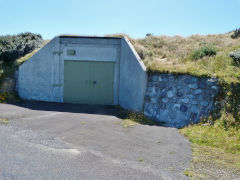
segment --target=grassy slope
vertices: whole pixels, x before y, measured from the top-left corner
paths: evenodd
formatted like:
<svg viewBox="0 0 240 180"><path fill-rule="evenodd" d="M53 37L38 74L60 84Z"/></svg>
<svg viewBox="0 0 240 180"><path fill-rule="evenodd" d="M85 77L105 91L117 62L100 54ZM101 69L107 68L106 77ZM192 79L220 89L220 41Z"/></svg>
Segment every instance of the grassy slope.
<svg viewBox="0 0 240 180"><path fill-rule="evenodd" d="M200 123L200 124L187 127L180 130L181 133L188 137L193 144L193 154L194 156L191 167L186 174L192 176L197 179L215 179L223 177L230 178L235 178L240 176L240 135L239 110L240 96L239 92L240 82L240 68L234 64L232 59L229 56L229 52L240 48L240 39L232 39L231 36L232 32L227 34L211 35L206 36L196 35L184 38L179 36L170 37L162 36L157 37L153 36L135 40L130 38L130 39L138 53L143 60L147 68L149 73L164 72L179 74L189 74L199 76L218 77L223 88L222 92L217 99L217 101L221 106L217 113L218 117L206 119L205 122L211 122L207 124ZM191 55L192 52L200 47L202 43L212 44L217 48L217 52L216 56L204 57L198 60L192 60Z"/></svg>
<svg viewBox="0 0 240 180"><path fill-rule="evenodd" d="M232 59L228 56L229 52L234 50L240 48L240 43L239 39L232 39L230 32L229 34L211 35L206 36L196 35L184 38L179 36L170 37L162 36L157 37L153 36L147 37L143 39L132 40L133 43L137 51L142 57L147 68L149 72L159 72L184 73L200 76L216 76L228 82L239 82L240 73L240 69L232 64ZM202 59L193 61L190 57L191 52L200 47L200 44L204 42L216 45L218 51L216 56L212 57L205 57Z"/></svg>

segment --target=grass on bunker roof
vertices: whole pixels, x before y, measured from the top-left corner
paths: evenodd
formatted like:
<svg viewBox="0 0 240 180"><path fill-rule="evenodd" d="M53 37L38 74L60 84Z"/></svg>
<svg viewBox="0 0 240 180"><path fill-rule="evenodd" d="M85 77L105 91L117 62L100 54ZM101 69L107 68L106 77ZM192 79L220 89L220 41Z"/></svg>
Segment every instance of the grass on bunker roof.
<svg viewBox="0 0 240 180"><path fill-rule="evenodd" d="M229 57L229 52L233 51L240 48L240 42L239 38L234 39L230 37L233 33L232 31L231 33L211 35L193 35L188 37L174 36L155 36L151 35L141 39L134 39L129 36L122 34L108 35L111 36L126 36L130 41L133 45L146 66L148 73L161 73L184 74L188 74L198 76L217 77L225 82L230 83L240 82L240 68L234 65L232 58ZM213 46L216 50L216 55L210 56L205 56L199 59L193 59L192 54L204 44Z"/></svg>
<svg viewBox="0 0 240 180"><path fill-rule="evenodd" d="M187 74L199 76L218 77L219 79L229 83L236 82L240 82L240 68L234 65L232 58L229 57L229 52L233 51L240 48L240 40L231 38L231 32L226 34L210 35L205 36L199 35L195 35L187 37L175 36L171 37L163 36L150 36L143 39L132 40L135 48L145 64L149 73L162 72L177 74ZM208 44L214 46L216 49L216 56L205 56L201 58L196 60L191 57L192 53L201 47L204 44Z"/></svg>

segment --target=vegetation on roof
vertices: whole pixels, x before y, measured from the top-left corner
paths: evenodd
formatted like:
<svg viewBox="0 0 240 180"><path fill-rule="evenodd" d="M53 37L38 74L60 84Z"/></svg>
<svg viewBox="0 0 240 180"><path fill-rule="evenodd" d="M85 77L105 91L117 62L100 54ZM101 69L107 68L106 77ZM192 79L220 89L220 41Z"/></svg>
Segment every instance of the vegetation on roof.
<svg viewBox="0 0 240 180"><path fill-rule="evenodd" d="M240 28L236 29L235 31L232 32L234 33L230 36L234 39L240 37Z"/></svg>

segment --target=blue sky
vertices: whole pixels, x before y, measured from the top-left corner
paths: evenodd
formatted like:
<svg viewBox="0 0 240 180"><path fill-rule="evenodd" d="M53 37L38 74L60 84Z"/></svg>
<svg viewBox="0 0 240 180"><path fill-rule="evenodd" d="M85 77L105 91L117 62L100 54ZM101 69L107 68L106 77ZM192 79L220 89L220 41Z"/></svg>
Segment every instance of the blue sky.
<svg viewBox="0 0 240 180"><path fill-rule="evenodd" d="M41 34L44 39L50 39L59 34L99 35L99 36L107 34L124 33L136 38L142 38L148 33L152 33L155 35L178 35L187 36L193 34L207 34L224 33L234 29L240 26L240 0L117 0L29 0L0 0L0 35L15 34L28 31Z"/></svg>

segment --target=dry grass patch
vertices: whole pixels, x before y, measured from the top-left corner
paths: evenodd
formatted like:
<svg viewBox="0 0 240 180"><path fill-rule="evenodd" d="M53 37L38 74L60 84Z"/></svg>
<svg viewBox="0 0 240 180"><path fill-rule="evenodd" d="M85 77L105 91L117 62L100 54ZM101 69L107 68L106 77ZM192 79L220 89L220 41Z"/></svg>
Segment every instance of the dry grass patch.
<svg viewBox="0 0 240 180"><path fill-rule="evenodd" d="M0 123L3 124L8 124L9 122L10 121L6 118L0 118Z"/></svg>
<svg viewBox="0 0 240 180"><path fill-rule="evenodd" d="M187 176L192 177L192 179L236 179L240 177L240 155L238 154L227 153L224 151L218 148L214 148L207 146L202 146L194 144L192 145L193 153L193 159L190 168L183 173Z"/></svg>
<svg viewBox="0 0 240 180"><path fill-rule="evenodd" d="M193 159L191 165L191 167L184 172L185 175L193 177L193 179L235 179L240 177L240 130L232 127L227 130L216 122L214 126L201 124L187 127L180 130L180 132L189 138L192 143L193 155Z"/></svg>
<svg viewBox="0 0 240 180"><path fill-rule="evenodd" d="M129 119L126 119L122 121L121 124L125 127L132 127L138 124L139 124L139 123Z"/></svg>

